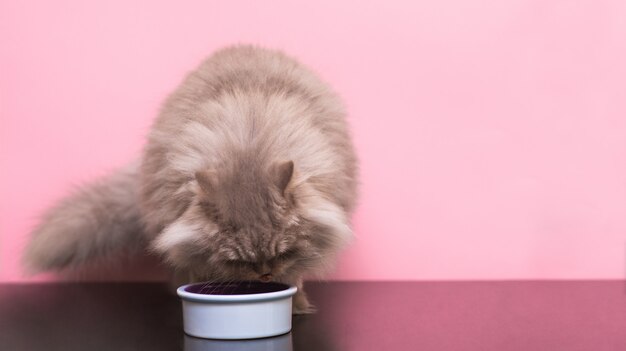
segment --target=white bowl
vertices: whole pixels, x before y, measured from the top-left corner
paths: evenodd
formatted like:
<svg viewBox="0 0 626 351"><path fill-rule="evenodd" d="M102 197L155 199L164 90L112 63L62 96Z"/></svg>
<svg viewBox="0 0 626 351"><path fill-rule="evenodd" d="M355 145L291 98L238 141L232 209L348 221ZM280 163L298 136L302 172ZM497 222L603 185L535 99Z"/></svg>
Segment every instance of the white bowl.
<svg viewBox="0 0 626 351"><path fill-rule="evenodd" d="M296 292L298 288L280 283L244 282L232 282L230 283L195 283L182 286L177 289L177 293L183 301L183 309L184 331L189 335L202 338L219 339L248 339L268 337L288 333L291 329L292 305L292 297Z"/></svg>

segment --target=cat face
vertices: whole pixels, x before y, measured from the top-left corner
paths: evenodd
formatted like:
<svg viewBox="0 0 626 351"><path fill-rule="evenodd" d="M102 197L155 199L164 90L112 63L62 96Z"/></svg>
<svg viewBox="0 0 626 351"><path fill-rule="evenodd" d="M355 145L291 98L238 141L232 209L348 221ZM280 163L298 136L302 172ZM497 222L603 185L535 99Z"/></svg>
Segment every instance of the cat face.
<svg viewBox="0 0 626 351"><path fill-rule="evenodd" d="M254 196L239 195L242 204L230 197L227 202L218 205L216 200L199 202L200 212L206 217L202 219L214 223L215 232L205 240L204 252L211 254L207 256L208 265L217 269L211 269L204 273L202 265L196 267L197 273L201 275L216 276L228 279L269 281L279 279L297 268L298 262L315 253L307 238L308 228L291 208L276 194L267 191L254 193ZM263 200L254 205L252 197Z"/></svg>
<svg viewBox="0 0 626 351"><path fill-rule="evenodd" d="M347 226L341 210L311 193L310 187L293 185L294 166L292 161L275 165L268 170L242 169L238 172L218 172L211 170L196 172L196 179L198 187L195 199L183 215L163 232L154 245L158 251L165 254L169 262L176 266L192 271L194 275L207 280L222 281L237 280L286 281L305 272L323 269L326 265L331 253L337 246L338 238L346 235Z"/></svg>
<svg viewBox="0 0 626 351"><path fill-rule="evenodd" d="M299 239L294 236L276 231L268 235L251 232L243 234L247 231L235 234L225 232L216 235L216 240L212 243L216 246L210 251L215 252L208 259L208 264L216 269L204 270L200 264L195 271L201 276L205 275L209 278L218 277L222 279L244 280L279 281L284 278L300 271L303 267L299 267L308 257L316 255L314 250L307 250L310 246L305 239ZM263 237L271 238L270 241L264 242Z"/></svg>
<svg viewBox="0 0 626 351"><path fill-rule="evenodd" d="M269 281L284 274L284 271L295 263L288 253L296 252L294 245L298 238L297 218L294 214L291 205L285 195L285 190L293 174L293 162L287 162L276 165L270 170L254 169L254 159L250 159L246 167L242 165L221 174L211 170L196 172L196 179L200 188L198 205L205 220L214 223L217 230L207 242L206 252L211 252L210 263L215 267L219 267L219 274L230 278Z"/></svg>

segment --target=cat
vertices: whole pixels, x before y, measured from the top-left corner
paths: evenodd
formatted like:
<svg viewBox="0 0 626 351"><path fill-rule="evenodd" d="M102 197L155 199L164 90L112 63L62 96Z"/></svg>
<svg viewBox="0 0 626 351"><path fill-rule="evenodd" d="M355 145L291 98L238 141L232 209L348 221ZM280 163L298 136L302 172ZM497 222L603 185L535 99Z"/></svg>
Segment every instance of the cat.
<svg viewBox="0 0 626 351"><path fill-rule="evenodd" d="M181 282L250 280L282 282L299 287L294 299L293 313L311 313L315 310L303 291L303 278L321 278L330 270L338 252L350 241L352 234L349 220L356 204L358 162L347 125L342 101L315 73L282 52L249 45L238 45L217 51L186 77L180 86L166 100L152 126L140 159L115 173L83 187L49 210L35 230L24 254L24 264L31 273L79 266L93 259L131 248L144 248L161 256L175 271Z"/></svg>

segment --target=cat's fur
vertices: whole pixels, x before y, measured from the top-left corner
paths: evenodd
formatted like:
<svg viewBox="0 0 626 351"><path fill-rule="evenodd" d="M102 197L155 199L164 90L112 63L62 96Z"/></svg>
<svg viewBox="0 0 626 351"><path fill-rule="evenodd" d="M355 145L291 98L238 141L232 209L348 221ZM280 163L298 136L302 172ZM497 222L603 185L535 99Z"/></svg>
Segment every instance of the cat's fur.
<svg viewBox="0 0 626 351"><path fill-rule="evenodd" d="M35 231L24 257L26 265L33 271L59 269L79 265L89 259L138 245L144 245L157 252L187 280L274 280L296 285L300 289L294 300L294 311L299 314L313 311L302 289L302 277L319 276L327 271L336 253L351 236L349 217L355 205L357 162L347 128L343 106L336 94L311 71L283 53L250 46L236 46L219 51L202 63L167 100L152 128L140 164L135 164L81 190L52 209Z"/></svg>

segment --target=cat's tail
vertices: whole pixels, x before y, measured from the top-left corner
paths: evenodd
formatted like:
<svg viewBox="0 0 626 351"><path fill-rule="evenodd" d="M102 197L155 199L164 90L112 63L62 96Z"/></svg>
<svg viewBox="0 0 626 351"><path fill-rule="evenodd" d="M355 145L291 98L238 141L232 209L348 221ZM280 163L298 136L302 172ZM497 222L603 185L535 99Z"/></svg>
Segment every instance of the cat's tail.
<svg viewBox="0 0 626 351"><path fill-rule="evenodd" d="M23 264L26 272L32 274L44 271L59 270L78 266L93 259L105 257L115 252L136 249L143 241L142 228L138 204L139 189L138 182L138 163L134 163L104 178L79 189L71 195L63 199L46 213L38 227L33 231L32 238L25 250L23 257Z"/></svg>

